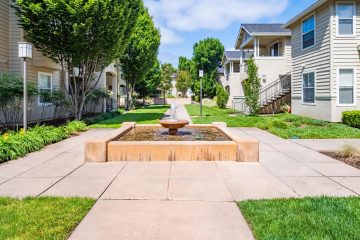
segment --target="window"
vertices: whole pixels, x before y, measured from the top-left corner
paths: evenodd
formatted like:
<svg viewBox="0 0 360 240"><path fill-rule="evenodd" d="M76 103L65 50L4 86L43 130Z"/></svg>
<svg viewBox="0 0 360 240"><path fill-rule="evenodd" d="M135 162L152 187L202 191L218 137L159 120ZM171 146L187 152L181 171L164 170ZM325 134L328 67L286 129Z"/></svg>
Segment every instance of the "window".
<svg viewBox="0 0 360 240"><path fill-rule="evenodd" d="M39 97L39 103L42 104L46 104L50 103L50 95L52 91L52 75L47 73L40 73L39 71L38 78Z"/></svg>
<svg viewBox="0 0 360 240"><path fill-rule="evenodd" d="M339 104L354 104L355 97L354 94L355 93L354 88L354 80L355 78L354 69L339 69L339 76L338 74L339 82L338 98Z"/></svg>
<svg viewBox="0 0 360 240"><path fill-rule="evenodd" d="M337 6L337 13L338 35L344 35L353 36L354 34L354 15L355 11L354 10L355 6L354 3L338 3Z"/></svg>
<svg viewBox="0 0 360 240"><path fill-rule="evenodd" d="M305 49L315 45L315 17L314 15L302 21L302 48Z"/></svg>
<svg viewBox="0 0 360 240"><path fill-rule="evenodd" d="M239 73L240 71L240 62L233 62L233 72L235 73Z"/></svg>
<svg viewBox="0 0 360 240"><path fill-rule="evenodd" d="M304 73L303 76L303 103L315 103L315 73L313 72L309 72L311 73Z"/></svg>
<svg viewBox="0 0 360 240"><path fill-rule="evenodd" d="M277 42L273 44L270 46L270 56L275 57L275 56L279 56L279 43Z"/></svg>

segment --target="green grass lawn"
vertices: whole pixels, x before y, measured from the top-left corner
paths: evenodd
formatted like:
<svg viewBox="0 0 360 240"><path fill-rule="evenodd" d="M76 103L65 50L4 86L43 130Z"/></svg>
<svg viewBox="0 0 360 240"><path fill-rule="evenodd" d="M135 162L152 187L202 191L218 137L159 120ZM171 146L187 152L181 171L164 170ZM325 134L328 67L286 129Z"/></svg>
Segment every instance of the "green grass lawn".
<svg viewBox="0 0 360 240"><path fill-rule="evenodd" d="M67 239L75 228L85 216L96 201L91 199L67 198L28 198L21 200L6 198L0 198L0 239L16 240L19 239L23 240L62 239Z"/></svg>
<svg viewBox="0 0 360 240"><path fill-rule="evenodd" d="M120 125L125 122L136 122L139 124L154 124L159 123L159 121L163 116L165 112L169 109L169 106L161 106L151 105L153 106L144 107L131 111L124 113L123 114L116 117L105 120L98 123L90 126L92 128L119 128Z"/></svg>
<svg viewBox="0 0 360 240"><path fill-rule="evenodd" d="M280 114L264 116L247 116L239 114L235 116L230 116L233 111L229 109L220 109L216 107L203 107L203 117L199 117L200 108L199 105L186 105L186 109L192 118L193 123L198 124L208 124L214 122L226 122L229 127L257 127L261 129L266 130L280 137L287 139L291 138L314 139L322 139L345 138L349 139L360 138L360 129L353 128L342 124L332 123L294 115L290 114Z"/></svg>
<svg viewBox="0 0 360 240"><path fill-rule="evenodd" d="M360 239L360 198L331 198L324 197L320 198L315 198L276 200L247 201L238 203L239 208L252 229L254 235L257 240L282 240L286 239L299 240L341 240Z"/></svg>

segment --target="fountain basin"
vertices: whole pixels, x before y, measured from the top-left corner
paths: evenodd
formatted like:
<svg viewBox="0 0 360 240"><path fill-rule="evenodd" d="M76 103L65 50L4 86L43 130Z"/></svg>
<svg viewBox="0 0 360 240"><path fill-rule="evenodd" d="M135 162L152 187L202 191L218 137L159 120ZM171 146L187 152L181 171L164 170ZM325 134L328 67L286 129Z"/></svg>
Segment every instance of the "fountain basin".
<svg viewBox="0 0 360 240"><path fill-rule="evenodd" d="M240 138L227 128L225 123L217 123L202 125L190 125L185 129L181 129L179 136L165 136L170 139L163 140L161 134L161 130L154 130L154 134L160 134L160 138L155 141L149 141L154 137L142 135L136 136L137 132L147 132L148 128L161 129L161 125L138 125L134 123L126 123L121 127L108 136L102 139L88 141L85 145L85 162L105 162L128 161L227 161L250 162L259 162L259 142L246 136ZM187 129L198 131L212 131L213 137L205 136L208 138L200 139L176 139L184 136Z"/></svg>
<svg viewBox="0 0 360 240"><path fill-rule="evenodd" d="M161 120L160 123L161 126L165 128L169 129L170 136L171 135L176 135L178 133L178 129L184 128L188 123L189 125L189 121L185 120Z"/></svg>

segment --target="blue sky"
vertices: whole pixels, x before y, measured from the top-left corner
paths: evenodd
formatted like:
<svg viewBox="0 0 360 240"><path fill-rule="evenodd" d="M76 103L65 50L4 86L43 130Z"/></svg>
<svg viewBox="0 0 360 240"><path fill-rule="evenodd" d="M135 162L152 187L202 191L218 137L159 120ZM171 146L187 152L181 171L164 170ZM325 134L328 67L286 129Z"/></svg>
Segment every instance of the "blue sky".
<svg viewBox="0 0 360 240"><path fill-rule="evenodd" d="M233 49L234 45L241 23L283 23L289 20L294 16L315 2L317 0L144 0L145 4L149 9L150 13L153 17L156 25L160 28L162 36L162 41L159 54L159 59L163 62L170 62L177 66L179 56L191 57L194 43L206 37L214 37L219 38L224 45L226 49Z"/></svg>

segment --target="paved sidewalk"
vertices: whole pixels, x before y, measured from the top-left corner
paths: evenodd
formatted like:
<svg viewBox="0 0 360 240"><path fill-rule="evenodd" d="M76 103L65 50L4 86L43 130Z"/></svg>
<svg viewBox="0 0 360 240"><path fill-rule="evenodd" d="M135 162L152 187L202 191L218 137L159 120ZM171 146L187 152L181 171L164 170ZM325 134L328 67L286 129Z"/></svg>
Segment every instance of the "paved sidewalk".
<svg viewBox="0 0 360 240"><path fill-rule="evenodd" d="M177 109L176 107L176 116L178 120L185 120L189 121L190 125L192 122L191 118L186 109L184 105L176 105ZM170 114L170 108L165 114L165 115L164 119L169 118Z"/></svg>
<svg viewBox="0 0 360 240"><path fill-rule="evenodd" d="M301 139L297 140L291 140L295 143L299 144L316 151L339 151L346 144L348 144L360 147L360 139Z"/></svg>
<svg viewBox="0 0 360 240"><path fill-rule="evenodd" d="M360 196L360 171L292 141L285 140L255 128L231 128L240 136L251 136L260 140L260 163L214 162L129 162L90 164L83 164L83 146L85 140L103 136L112 130L91 130L81 135L50 146L43 150L16 161L0 165L0 195L14 197L37 196L70 196L91 197L99 200L74 232L70 239L113 239L132 240L137 239L182 240L195 239L218 240L253 239L251 232L236 205L236 201L255 199L283 198L313 196Z"/></svg>

